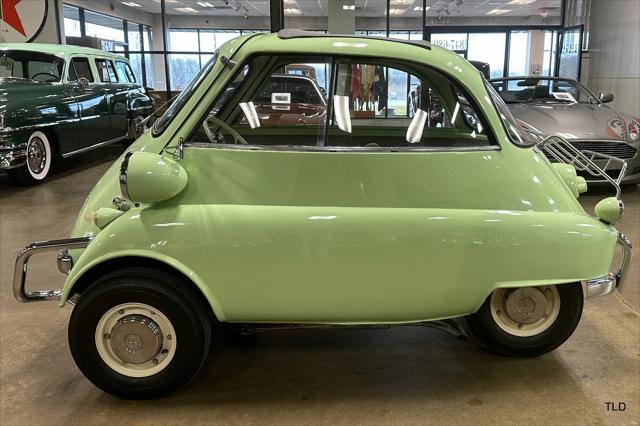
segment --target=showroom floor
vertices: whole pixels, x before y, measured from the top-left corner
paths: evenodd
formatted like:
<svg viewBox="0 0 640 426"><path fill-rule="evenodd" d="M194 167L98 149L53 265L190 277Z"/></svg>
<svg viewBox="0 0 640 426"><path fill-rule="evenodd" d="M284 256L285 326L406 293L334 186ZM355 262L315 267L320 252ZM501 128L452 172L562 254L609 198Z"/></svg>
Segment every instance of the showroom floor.
<svg viewBox="0 0 640 426"><path fill-rule="evenodd" d="M200 424L204 423L335 424L440 423L451 424L524 423L537 424L640 424L640 291L639 254L634 260L627 284L621 294L587 301L581 323L572 338L558 350L535 359L509 359L492 355L434 328L401 327L385 330L341 330L276 332L226 339L214 353L208 369L193 386L166 400L139 402L122 401L103 393L88 382L75 367L67 346L66 326L72 308L57 309L56 303L17 304L12 295L10 282L15 252L30 241L67 237L86 194L122 148L114 146L76 158L40 187L13 188L5 175L0 175L0 423L4 425L45 424ZM30 274L32 287L53 288L61 286L64 277L55 270L54 253L33 259ZM640 189L636 186L625 190L623 196L627 209L619 228L640 246ZM580 197L588 211L608 192L600 188L595 194ZM607 410L607 402L626 404L626 411Z"/></svg>

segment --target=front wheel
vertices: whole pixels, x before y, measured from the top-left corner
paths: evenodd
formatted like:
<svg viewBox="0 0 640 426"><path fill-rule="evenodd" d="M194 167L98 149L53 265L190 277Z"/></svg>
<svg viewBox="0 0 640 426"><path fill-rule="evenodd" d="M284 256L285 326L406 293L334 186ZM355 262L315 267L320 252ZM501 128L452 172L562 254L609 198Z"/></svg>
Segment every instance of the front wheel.
<svg viewBox="0 0 640 426"><path fill-rule="evenodd" d="M35 131L29 137L26 148L26 153L27 159L25 164L17 168L9 169L8 173L11 179L17 184L23 186L28 186L35 185L42 182L48 175L51 167L52 159L52 151L50 142L46 135L40 131Z"/></svg>
<svg viewBox="0 0 640 426"><path fill-rule="evenodd" d="M534 357L548 352L556 348L570 337L580 320L583 306L583 291L580 282L553 286L510 288L496 289L485 301L481 308L475 313L466 317L469 327L473 333L488 350L502 355L521 357Z"/></svg>
<svg viewBox="0 0 640 426"><path fill-rule="evenodd" d="M146 399L162 397L179 389L191 381L202 367L208 353L211 339L211 315L206 306L182 281L167 273L146 268L127 268L104 276L91 285L82 295L72 313L68 330L69 344L75 362L84 375L97 386L110 394L126 399Z"/></svg>

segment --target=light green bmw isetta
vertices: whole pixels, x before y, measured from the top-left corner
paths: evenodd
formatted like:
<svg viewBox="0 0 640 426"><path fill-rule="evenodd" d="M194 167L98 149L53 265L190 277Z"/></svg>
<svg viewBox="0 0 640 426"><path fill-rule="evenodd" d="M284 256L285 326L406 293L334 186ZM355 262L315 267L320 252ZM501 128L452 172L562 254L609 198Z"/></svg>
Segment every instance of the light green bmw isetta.
<svg viewBox="0 0 640 426"><path fill-rule="evenodd" d="M631 243L612 226L623 211L617 196L599 202L595 218L585 213L576 199L587 187L575 168L601 172L590 159L559 139L535 142L519 127L498 95L473 66L454 53L423 42L352 36L337 36L284 29L278 34L252 34L227 42L157 122L104 175L87 198L69 239L32 243L17 255L14 294L22 303L53 298L75 305L68 329L70 349L80 370L102 390L124 398L151 398L165 395L189 383L201 368L211 345L214 325L225 322L257 327L339 325L350 326L422 323L465 317L470 329L489 350L509 356L536 356L554 349L570 336L580 320L584 299L611 293L623 284L631 256ZM44 250L58 250L58 268L68 276L62 290L28 291L25 284L29 256ZM622 264L611 269L616 244L622 247ZM571 163L551 164L541 151Z"/></svg>

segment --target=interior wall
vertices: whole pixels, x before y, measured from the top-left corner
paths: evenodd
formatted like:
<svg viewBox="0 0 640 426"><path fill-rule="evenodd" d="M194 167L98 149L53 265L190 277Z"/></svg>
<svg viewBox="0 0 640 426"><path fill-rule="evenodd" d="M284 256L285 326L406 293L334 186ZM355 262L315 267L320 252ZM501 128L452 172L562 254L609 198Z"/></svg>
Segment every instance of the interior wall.
<svg viewBox="0 0 640 426"><path fill-rule="evenodd" d="M637 33L640 26L640 1L618 0L592 0L591 5L589 50L590 54L589 87L596 92L609 91L615 94L615 99L612 106L621 112L625 112L640 117L640 53L640 38Z"/></svg>

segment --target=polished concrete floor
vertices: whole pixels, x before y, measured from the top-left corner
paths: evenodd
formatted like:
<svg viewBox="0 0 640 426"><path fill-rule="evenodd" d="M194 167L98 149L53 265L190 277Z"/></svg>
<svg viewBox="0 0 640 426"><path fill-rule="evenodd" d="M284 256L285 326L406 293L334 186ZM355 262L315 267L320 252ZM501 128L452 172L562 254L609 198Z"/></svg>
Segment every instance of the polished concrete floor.
<svg viewBox="0 0 640 426"><path fill-rule="evenodd" d="M74 364L67 346L66 326L72 308L58 309L55 303L18 304L12 297L10 281L15 251L30 241L66 237L86 194L122 148L112 147L74 159L44 184L33 188L13 188L4 174L0 176L0 425L52 424L320 424L626 424L640 424L640 279L637 256L626 287L621 293L587 302L580 326L568 342L554 352L535 359L507 359L488 354L468 341L457 340L439 330L416 327L401 327L385 330L340 330L272 332L241 338L229 338L219 344L205 373L193 386L165 400L141 402L120 401L98 390L82 376ZM624 190L627 212L618 227L640 246L640 192L637 186ZM64 277L55 270L53 254L34 258L30 275L33 287L54 288L61 285ZM580 198L588 210L608 192L603 188ZM627 405L624 411L607 410L607 402Z"/></svg>

